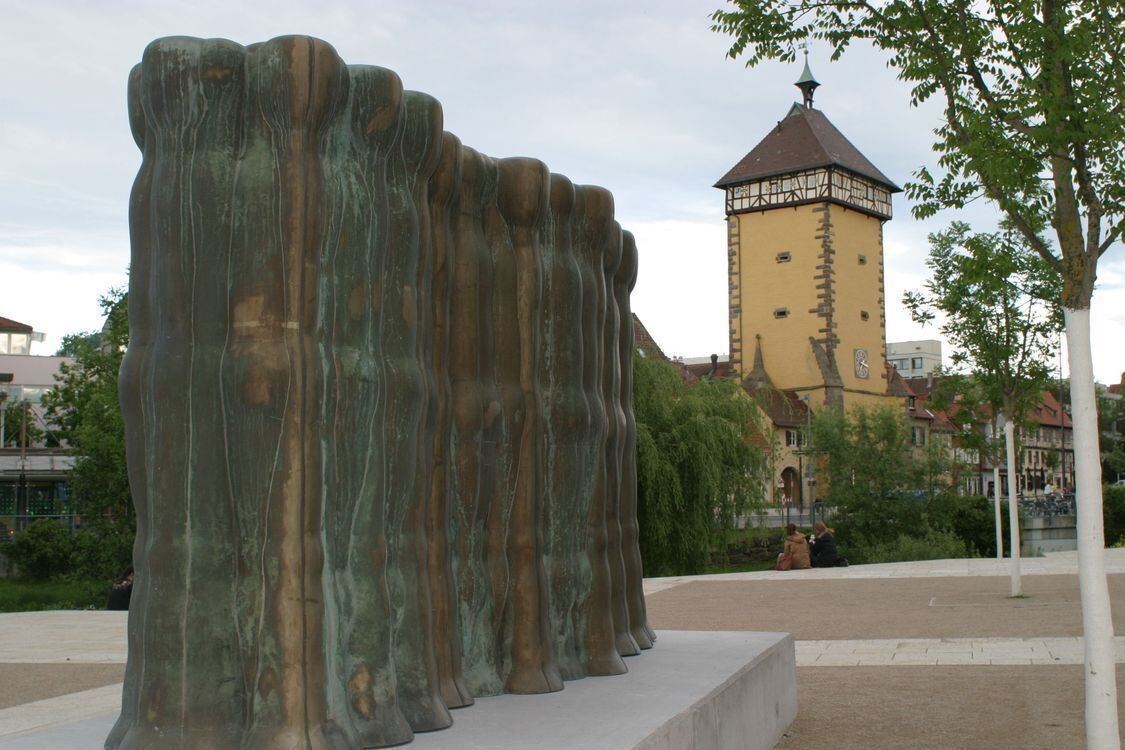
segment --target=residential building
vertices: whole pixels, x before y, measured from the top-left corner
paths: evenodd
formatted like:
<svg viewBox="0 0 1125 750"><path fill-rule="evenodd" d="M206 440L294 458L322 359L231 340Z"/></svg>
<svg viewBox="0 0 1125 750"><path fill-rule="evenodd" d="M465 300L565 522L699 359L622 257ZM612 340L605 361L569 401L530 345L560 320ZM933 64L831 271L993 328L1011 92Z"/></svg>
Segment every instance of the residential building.
<svg viewBox="0 0 1125 750"><path fill-rule="evenodd" d="M0 350L0 540L5 539L38 517L70 517L67 489L67 476L75 460L63 447L46 437L37 441L21 438L21 432L12 425L25 418L42 433L46 433L42 404L43 397L54 385L60 365L71 360L65 357L42 356L31 353L32 345L43 339L30 326L0 317L0 346L8 350Z"/></svg>
<svg viewBox="0 0 1125 750"><path fill-rule="evenodd" d="M1060 403L1056 393L1044 389L1040 401L1025 418L1016 433L1017 447L1017 469L1011 473L1003 459L999 464L1002 493L1006 494L1010 473L1015 476L1017 494L1044 494L1048 489L1065 491L1074 487L1074 468L1073 426L1069 415ZM951 448L958 463L962 464L961 485L966 493L991 495L994 490L993 464L988 457L965 449L957 437L957 428L952 425L952 416L940 411L934 411L939 418L949 421L954 433ZM969 427L980 431L991 442L1002 442L1004 438L1002 420L993 426L991 409L984 405L979 410L985 422ZM922 398L929 399L940 378L931 376L904 380L908 387ZM954 416L959 405L955 403L952 408Z"/></svg>
<svg viewBox="0 0 1125 750"><path fill-rule="evenodd" d="M888 363L895 368L900 375L905 378L924 377L932 374L942 366L942 343L937 340L918 340L920 341L888 342L886 346Z"/></svg>

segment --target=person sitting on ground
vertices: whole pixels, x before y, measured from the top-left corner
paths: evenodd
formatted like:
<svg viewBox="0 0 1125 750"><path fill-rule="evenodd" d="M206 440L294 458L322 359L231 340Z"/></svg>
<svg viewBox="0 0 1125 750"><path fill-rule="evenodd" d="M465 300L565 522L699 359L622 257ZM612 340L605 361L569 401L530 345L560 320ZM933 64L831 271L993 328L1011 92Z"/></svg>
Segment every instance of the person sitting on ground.
<svg viewBox="0 0 1125 750"><path fill-rule="evenodd" d="M834 535L834 530L829 528L822 522L816 522L815 527L815 536L811 550L811 560L812 566L817 568L837 566L838 562L837 544Z"/></svg>
<svg viewBox="0 0 1125 750"><path fill-rule="evenodd" d="M778 569L806 569L811 567L808 544L805 538L797 529L795 524L789 523L786 529L786 537L783 551L778 558Z"/></svg>
<svg viewBox="0 0 1125 750"><path fill-rule="evenodd" d="M106 609L110 610L125 611L129 609L134 576L134 568L130 564L113 584L107 603Z"/></svg>

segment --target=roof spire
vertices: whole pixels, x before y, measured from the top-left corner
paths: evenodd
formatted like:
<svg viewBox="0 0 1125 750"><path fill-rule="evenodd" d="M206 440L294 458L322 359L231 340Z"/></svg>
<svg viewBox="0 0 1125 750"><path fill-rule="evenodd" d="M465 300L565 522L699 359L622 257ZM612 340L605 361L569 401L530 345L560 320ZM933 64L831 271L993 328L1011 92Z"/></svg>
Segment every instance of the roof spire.
<svg viewBox="0 0 1125 750"><path fill-rule="evenodd" d="M803 98L803 103L806 108L812 108L814 91L820 84L816 81L811 72L808 61L808 54L807 43L802 46L805 58L803 72L795 85L802 90Z"/></svg>
<svg viewBox="0 0 1125 750"><path fill-rule="evenodd" d="M752 369L747 373L742 382L744 387L754 389L766 386L773 387L773 384L765 369L763 360L761 338L760 334L755 334L755 352Z"/></svg>

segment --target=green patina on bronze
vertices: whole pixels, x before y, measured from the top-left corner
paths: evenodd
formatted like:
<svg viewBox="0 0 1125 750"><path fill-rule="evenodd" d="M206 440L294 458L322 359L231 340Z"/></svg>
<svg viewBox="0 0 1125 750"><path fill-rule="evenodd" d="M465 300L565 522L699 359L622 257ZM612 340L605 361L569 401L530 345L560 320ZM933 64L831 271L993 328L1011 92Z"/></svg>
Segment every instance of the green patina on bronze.
<svg viewBox="0 0 1125 750"><path fill-rule="evenodd" d="M636 243L613 220L612 196L601 188L576 187L534 159L491 160L443 132L441 105L383 68L345 65L328 43L306 37L283 37L246 48L225 40L169 38L152 43L129 78L129 121L144 158L131 195L131 344L122 365L121 390L132 491L137 507L136 584L129 624L129 657L121 714L106 748L329 749L390 746L453 722L449 710L502 691L532 693L562 689L564 679L624 672L622 657L653 645L644 610L636 527L635 430L631 407L631 331L628 295L636 277Z"/></svg>

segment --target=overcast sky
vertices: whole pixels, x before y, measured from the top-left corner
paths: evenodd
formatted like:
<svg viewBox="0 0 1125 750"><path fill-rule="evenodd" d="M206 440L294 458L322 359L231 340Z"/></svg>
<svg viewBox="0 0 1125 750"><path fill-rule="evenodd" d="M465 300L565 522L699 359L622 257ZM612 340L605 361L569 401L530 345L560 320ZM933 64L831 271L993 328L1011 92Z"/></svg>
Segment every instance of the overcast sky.
<svg viewBox="0 0 1125 750"><path fill-rule="evenodd" d="M93 1L0 0L4 43L0 47L0 315L33 325L48 336L34 351L52 354L63 334L100 327L97 297L111 286L125 284L128 259L127 198L140 158L129 131L125 103L126 76L152 38L171 35L225 37L246 44L288 33L310 34L331 42L348 64L378 64L396 70L408 88L425 91L443 102L446 129L493 157L532 155L579 183L604 185L615 195L619 221L636 234L642 262L633 307L667 353L691 357L727 352L726 277L723 195L710 186L759 141L800 95L792 85L801 65L766 64L751 71L725 57L727 39L710 31L708 16L720 0L666 0L540 3L488 0L469 3L372 0L365 2ZM880 169L901 186L919 166L935 163L930 148L939 110L910 108L907 89L874 51L856 48L832 64L825 48L813 47L809 61L820 83L816 105ZM959 217L949 212L924 222L912 220L906 199L899 194L885 231L888 340L941 337L912 323L901 305L902 294L925 281L926 236ZM1125 367L1125 254L1119 244L1103 258L1093 313L1094 370L1099 381L1116 383ZM993 228L996 212L984 203L959 215L981 229Z"/></svg>

